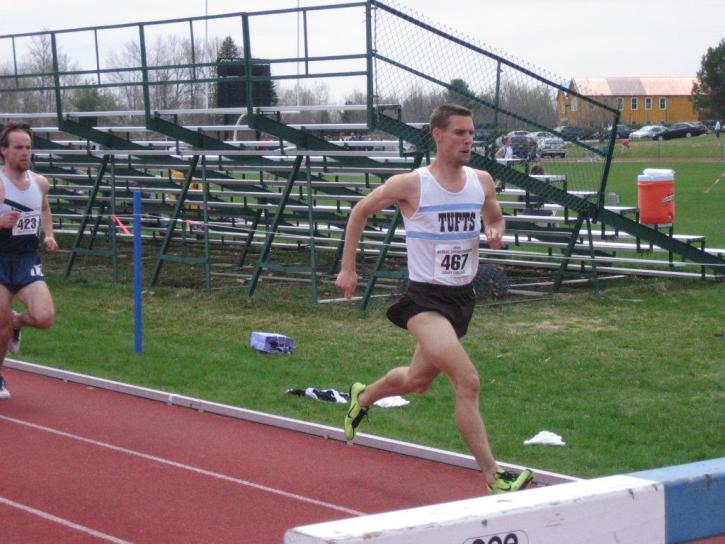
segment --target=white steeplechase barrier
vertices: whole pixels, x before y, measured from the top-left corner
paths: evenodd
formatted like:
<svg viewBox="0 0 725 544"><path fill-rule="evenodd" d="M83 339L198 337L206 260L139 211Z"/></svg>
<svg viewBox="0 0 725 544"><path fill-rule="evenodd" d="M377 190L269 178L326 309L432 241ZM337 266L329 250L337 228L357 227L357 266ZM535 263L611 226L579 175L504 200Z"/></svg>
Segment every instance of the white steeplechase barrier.
<svg viewBox="0 0 725 544"><path fill-rule="evenodd" d="M537 488L517 493L485 497L311 525L290 529L285 536L285 544L414 544L505 544L620 543L641 544L676 543L715 537L725 535L725 457L691 464Z"/></svg>

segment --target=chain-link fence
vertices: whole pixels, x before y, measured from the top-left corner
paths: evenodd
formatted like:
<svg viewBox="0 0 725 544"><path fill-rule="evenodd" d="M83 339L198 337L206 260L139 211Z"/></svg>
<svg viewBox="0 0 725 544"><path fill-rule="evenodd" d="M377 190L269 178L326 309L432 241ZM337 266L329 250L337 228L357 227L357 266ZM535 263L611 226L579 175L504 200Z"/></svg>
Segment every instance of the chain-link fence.
<svg viewBox="0 0 725 544"><path fill-rule="evenodd" d="M491 158L506 137L516 142L518 136L524 136L537 142L537 155L529 155L530 149L515 150L515 156L525 162L536 161L546 174L566 176L568 192L598 193L603 187L611 144L609 140L583 139L565 132L557 134L552 130L558 125L557 102L572 98L567 89L538 74L534 70L478 45L476 40L437 26L423 16L389 2L373 2L374 99L375 105L397 103L401 108L394 114L407 124L427 119L434 107L444 102L454 102L473 110L479 152ZM579 96L579 107L587 111L588 126L599 127L616 124L617 111ZM384 108L378 108L381 115L392 115ZM564 139L566 143L561 146L556 137Z"/></svg>

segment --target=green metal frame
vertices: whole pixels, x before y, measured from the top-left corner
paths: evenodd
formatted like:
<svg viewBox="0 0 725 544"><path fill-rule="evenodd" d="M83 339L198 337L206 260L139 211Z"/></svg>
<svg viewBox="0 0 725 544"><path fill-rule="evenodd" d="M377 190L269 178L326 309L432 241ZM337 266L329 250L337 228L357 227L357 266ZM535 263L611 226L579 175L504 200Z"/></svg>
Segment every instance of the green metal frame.
<svg viewBox="0 0 725 544"><path fill-rule="evenodd" d="M220 77L200 77L200 70L215 66L213 62L198 62L194 50L194 22L230 17L239 18L243 38L245 75L224 79L243 81L249 98L253 96L253 84L260 81L365 76L367 91L367 123L370 130L381 130L400 139L416 146L415 167L435 153L435 146L428 132L408 125L402 120L400 106L387 107L377 104L381 93L376 78L377 63L386 63L426 83L447 91L456 91L465 98L493 111L496 124L500 114L545 131L549 128L503 106L501 98L501 74L503 68L513 70L552 89L564 92L609 113L615 126L619 118L619 112L547 79L511 61L442 31L379 0L343 4L229 14L6 36L12 39L14 74L0 76L0 82L13 81L14 87L1 92L53 91L58 130L97 144L107 153L99 160L89 158L89 168L96 169L89 195L64 274L69 275L79 254L111 256L116 279L116 224L108 223L109 250L94 249L94 243L103 234L98 221L92 226L89 247L84 246L89 219L105 182L110 184L110 204L101 204L102 212L115 213L116 197L127 192L116 185L117 165L112 151L126 150L132 158L123 170L140 176L144 173L135 169L151 163L187 171L151 276L151 285L156 284L165 261L205 266L206 284L210 288L211 262L208 230L204 229L202 257L175 256L170 253L171 240L183 215L190 184L197 180L200 165L203 194L201 220L207 225L213 199L208 178L223 179L226 175L207 164L206 153L212 151L233 165L253 165L276 176L276 163L266 158L235 155L240 148L165 119L152 102L152 86L182 83L217 83ZM585 223L590 255L594 256L591 222L596 221L668 250L671 262L675 255L701 265L703 272L710 266L720 274L725 261L704 251L604 208L604 197L616 136L612 132L606 151L586 144L576 144L604 160L594 202L496 162L493 158L473 153L470 166L486 170L505 184L513 185L576 213L576 221L559 232L568 242L554 289L567 273ZM398 19L494 62L496 71L494 98L490 100L454 89L450 83L388 57L376 47L375 10L382 10ZM144 123L147 129L192 146L193 159L189 161L170 157L157 157L148 162L140 151L147 149L120 136L85 126L64 112L64 94L67 90L114 87L120 84L102 82L107 74L121 71L140 74L141 81L123 82L142 88ZM312 168L316 166L310 154L296 157L254 270L250 295L255 291L261 273L277 266L269 260L272 243L281 225L290 218L306 218L310 233L310 267L301 267L313 274L313 300L317 295L316 272L315 224L321 220L344 222L344 214L321 214L314 210L313 182L325 181L323 176L313 175ZM305 71L297 75L255 76L252 69L257 60L252 55L250 23L255 17L301 12L303 20L303 55L293 59L266 59L271 63L302 62ZM309 46L308 13L359 7L365 10L365 51L358 54L311 56ZM325 156L344 149L304 130L296 129L259 110L250 102L245 105L248 126L294 144L300 149L322 155L323 166L329 160L336 164L364 170L381 167L380 161L358 156ZM192 49L191 62L170 66L153 66L148 63L146 41L148 28L179 22L188 23ZM140 66L101 69L98 44L98 31L118 28L137 28L140 51ZM58 34L93 31L95 47L95 69L61 71L57 41ZM14 40L42 35L50 36L52 55L52 71L38 74L19 74ZM366 306L377 279L386 275L382 268L400 218L398 210L390 225L361 304ZM312 69L319 62L364 59L365 70L316 71ZM240 267L247 257L263 213L258 209L244 209L241 213L251 220L252 227L239 260ZM190 69L191 78L161 81L154 80L154 71L172 68ZM291 189L305 160L306 198L293 199ZM63 77L95 75L95 82L65 85ZM306 213L284 213L291 203L307 203ZM35 139L36 147L50 150L63 148L54 142ZM598 291L596 264L592 258L591 276ZM51 79L53 83L27 84L38 78ZM267 191L261 183L254 191ZM340 189L330 192L340 196Z"/></svg>
<svg viewBox="0 0 725 544"><path fill-rule="evenodd" d="M91 189L81 222L71 248L71 252L64 271L64 277L68 279L78 254L101 256L114 256L107 251L92 250L92 245L95 235L91 238L91 248L82 248L82 240L86 229L103 179L112 156L110 155L104 155L103 160L95 176L93 185ZM97 230L97 226L93 230Z"/></svg>
<svg viewBox="0 0 725 544"><path fill-rule="evenodd" d="M283 195L274 217L271 227L267 230L267 235L253 273L248 290L248 294L252 296L256 289L258 281L263 270L302 272L312 271L313 285L313 298L316 302L316 275L314 267L283 265L272 263L269 259L269 255L274 238L281 223L285 208L301 166L304 156L298 155L295 160L294 165L289 175L287 183L284 188ZM310 238L313 239L313 232L310 232ZM314 228L310 223L310 229ZM308 190L311 190L308 183Z"/></svg>
<svg viewBox="0 0 725 544"><path fill-rule="evenodd" d="M167 230L162 241L158 257L150 278L150 285L153 286L157 283L162 267L165 262L172 262L180 264L197 265L208 266L208 251L205 251L205 255L201 258L181 257L169 254L169 249L171 240L179 222L182 221L181 214L184 207L189 189L194 179L194 175L200 159L200 155L194 155L190 163L172 213ZM207 286L209 282L207 274Z"/></svg>

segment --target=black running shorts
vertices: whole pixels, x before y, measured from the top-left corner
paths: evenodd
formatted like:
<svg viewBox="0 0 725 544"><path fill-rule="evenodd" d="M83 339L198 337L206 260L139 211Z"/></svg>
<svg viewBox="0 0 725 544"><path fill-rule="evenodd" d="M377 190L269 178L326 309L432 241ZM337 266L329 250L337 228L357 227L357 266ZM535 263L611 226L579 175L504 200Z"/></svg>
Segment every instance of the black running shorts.
<svg viewBox="0 0 725 544"><path fill-rule="evenodd" d="M387 310L387 317L397 326L406 329L408 320L417 314L428 311L435 311L444 316L453 326L459 338L463 337L466 333L475 308L476 298L472 284L460 286L451 286L414 282L409 282L407 291L400 299Z"/></svg>

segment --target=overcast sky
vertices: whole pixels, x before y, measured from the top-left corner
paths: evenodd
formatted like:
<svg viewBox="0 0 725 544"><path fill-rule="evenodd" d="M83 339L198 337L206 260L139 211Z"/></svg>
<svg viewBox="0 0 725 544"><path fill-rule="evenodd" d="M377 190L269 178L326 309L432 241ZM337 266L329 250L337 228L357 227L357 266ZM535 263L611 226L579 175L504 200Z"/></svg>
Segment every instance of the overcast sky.
<svg viewBox="0 0 725 544"><path fill-rule="evenodd" d="M574 77L640 76L694 76L707 47L716 45L725 35L725 0L403 0L397 3L424 14L428 19L475 38L479 41L543 69L559 81ZM0 11L0 35L144 21L226 13L343 3L339 0L64 0L5 0ZM338 28L331 29L332 33L345 32L346 24L341 20Z"/></svg>

